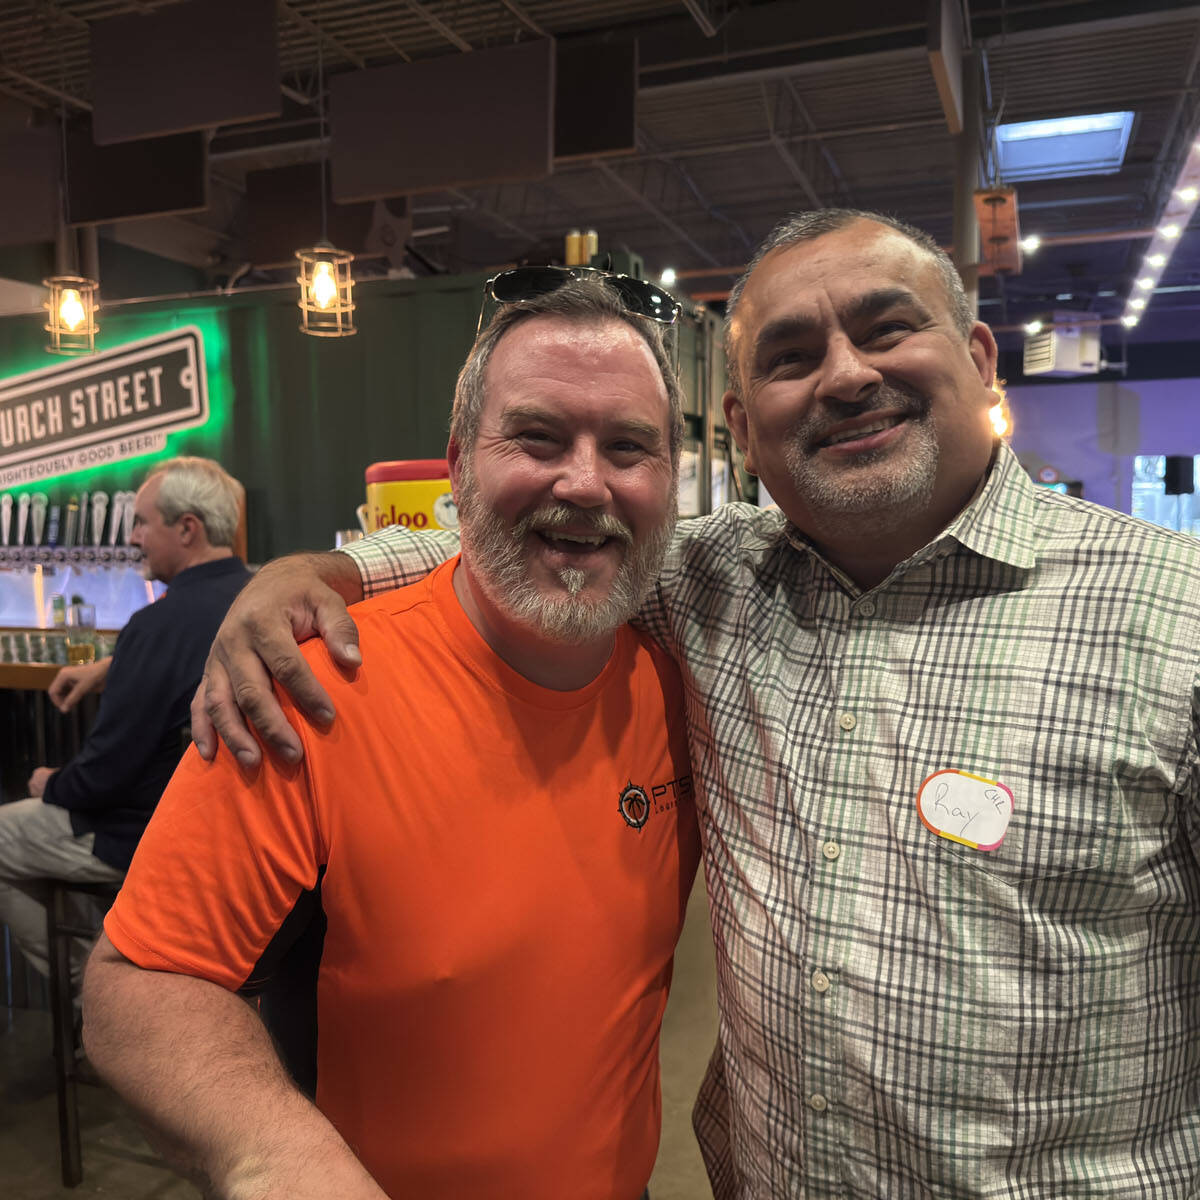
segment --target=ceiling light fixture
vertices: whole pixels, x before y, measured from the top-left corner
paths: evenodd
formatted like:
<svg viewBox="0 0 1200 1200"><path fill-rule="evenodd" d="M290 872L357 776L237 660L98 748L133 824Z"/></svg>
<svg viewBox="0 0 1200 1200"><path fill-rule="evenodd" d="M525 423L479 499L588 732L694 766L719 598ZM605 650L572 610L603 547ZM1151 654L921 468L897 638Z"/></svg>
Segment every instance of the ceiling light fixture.
<svg viewBox="0 0 1200 1200"><path fill-rule="evenodd" d="M1039 319L1035 319L1026 323L1023 327L1025 333L1032 336L1041 332L1044 327L1044 323Z"/></svg>
<svg viewBox="0 0 1200 1200"><path fill-rule="evenodd" d="M319 128L321 145L320 174L321 208L321 239L315 246L294 252L301 266L297 281L300 291L301 331L314 337L347 337L357 333L354 323L353 282L351 266L354 256L351 252L337 249L329 242L327 234L327 161L328 157L325 116L322 29L318 13L317 30L317 79Z"/></svg>
<svg viewBox="0 0 1200 1200"><path fill-rule="evenodd" d="M1165 209L1160 217L1130 294L1127 298L1122 322L1128 329L1136 326L1149 298L1153 296L1172 257L1200 202L1200 140L1192 144L1168 195Z"/></svg>
<svg viewBox="0 0 1200 1200"><path fill-rule="evenodd" d="M75 275L56 275L43 280L43 285L49 289L49 296L44 306L48 311L48 318L44 328L50 335L46 350L51 353L69 356L76 356L94 353L98 327L95 320L98 284L93 280Z"/></svg>
<svg viewBox="0 0 1200 1200"><path fill-rule="evenodd" d="M1021 241L1020 244L1023 251L1030 253L1036 252L1039 248L1041 244L1041 237L1035 234L1024 237Z"/></svg>
<svg viewBox="0 0 1200 1200"><path fill-rule="evenodd" d="M50 293L44 303L48 316L44 328L49 335L46 352L67 356L80 356L94 353L97 328L95 317L98 304L98 281L79 274L79 249L76 231L67 222L68 167L65 100L60 100L59 124L61 161L59 203L57 216L56 273L42 281ZM60 74L62 69L60 49Z"/></svg>

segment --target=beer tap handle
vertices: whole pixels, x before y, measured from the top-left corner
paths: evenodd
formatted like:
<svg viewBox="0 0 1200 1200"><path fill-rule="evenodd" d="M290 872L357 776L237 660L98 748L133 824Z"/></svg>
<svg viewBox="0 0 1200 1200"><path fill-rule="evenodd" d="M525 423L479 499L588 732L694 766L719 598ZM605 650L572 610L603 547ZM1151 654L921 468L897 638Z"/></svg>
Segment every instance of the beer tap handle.
<svg viewBox="0 0 1200 1200"><path fill-rule="evenodd" d="M130 541L133 528L136 493L127 491L125 497L122 528L123 540L126 545L130 545Z"/></svg>
<svg viewBox="0 0 1200 1200"><path fill-rule="evenodd" d="M118 491L113 493L109 527L108 546L115 546L121 523L121 516L124 503L124 492Z"/></svg>
<svg viewBox="0 0 1200 1200"><path fill-rule="evenodd" d="M102 491L95 491L91 497L92 509L92 520L91 525L92 545L97 548L101 545L109 500L107 494Z"/></svg>
<svg viewBox="0 0 1200 1200"><path fill-rule="evenodd" d="M87 545L87 535L89 524L90 506L90 495L89 491L84 491L79 497L79 521L76 533L76 546L83 547Z"/></svg>
<svg viewBox="0 0 1200 1200"><path fill-rule="evenodd" d="M21 493L18 498L17 545L22 547L25 543L25 539L31 498L29 493Z"/></svg>
<svg viewBox="0 0 1200 1200"><path fill-rule="evenodd" d="M0 499L0 540L5 547L9 546L13 503L13 496L9 493L5 493Z"/></svg>
<svg viewBox="0 0 1200 1200"><path fill-rule="evenodd" d="M43 535L45 531L46 514L49 503L49 499L46 493L34 493L31 500L33 545L39 548L43 543Z"/></svg>

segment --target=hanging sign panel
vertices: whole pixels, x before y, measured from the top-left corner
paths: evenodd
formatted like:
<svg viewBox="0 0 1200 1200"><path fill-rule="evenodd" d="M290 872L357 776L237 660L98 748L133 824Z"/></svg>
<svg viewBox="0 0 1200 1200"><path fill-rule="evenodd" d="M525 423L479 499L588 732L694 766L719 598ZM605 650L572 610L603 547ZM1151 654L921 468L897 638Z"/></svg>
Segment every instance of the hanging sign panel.
<svg viewBox="0 0 1200 1200"><path fill-rule="evenodd" d="M203 345L200 329L189 326L97 354L0 381L0 489L15 486L162 450L168 433L206 423L209 414Z"/></svg>

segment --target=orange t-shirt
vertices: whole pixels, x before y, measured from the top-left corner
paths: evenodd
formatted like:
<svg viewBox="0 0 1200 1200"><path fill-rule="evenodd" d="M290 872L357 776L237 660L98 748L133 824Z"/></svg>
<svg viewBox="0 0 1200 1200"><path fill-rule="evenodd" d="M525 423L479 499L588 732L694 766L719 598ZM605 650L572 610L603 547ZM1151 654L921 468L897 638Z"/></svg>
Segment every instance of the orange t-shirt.
<svg viewBox="0 0 1200 1200"><path fill-rule="evenodd" d="M318 1104L391 1197L634 1200L652 1172L660 1128L658 1044L675 946L699 854L678 672L647 640L624 628L601 676L579 691L557 692L536 686L498 660L471 625L452 592L453 560L421 583L354 606L364 665L347 681L318 641L304 647L339 714L327 733L298 721L306 758L293 768L273 760L246 774L223 748L211 766L190 751L157 807L105 929L119 951L141 967L197 975L234 989L244 982L302 889L311 889L323 865L322 902L328 921L318 987Z"/></svg>

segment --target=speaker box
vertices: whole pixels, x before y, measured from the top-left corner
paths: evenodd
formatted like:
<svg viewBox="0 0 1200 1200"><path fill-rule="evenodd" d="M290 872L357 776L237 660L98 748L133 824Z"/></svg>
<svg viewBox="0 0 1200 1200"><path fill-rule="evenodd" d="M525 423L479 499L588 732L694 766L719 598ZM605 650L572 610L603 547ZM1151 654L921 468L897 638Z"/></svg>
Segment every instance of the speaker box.
<svg viewBox="0 0 1200 1200"><path fill-rule="evenodd" d="M1194 490L1195 473L1193 456L1165 456L1164 490L1167 495L1193 494Z"/></svg>

